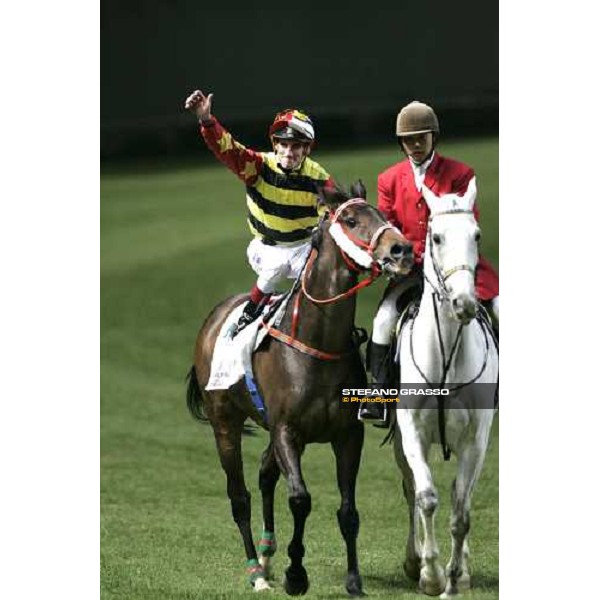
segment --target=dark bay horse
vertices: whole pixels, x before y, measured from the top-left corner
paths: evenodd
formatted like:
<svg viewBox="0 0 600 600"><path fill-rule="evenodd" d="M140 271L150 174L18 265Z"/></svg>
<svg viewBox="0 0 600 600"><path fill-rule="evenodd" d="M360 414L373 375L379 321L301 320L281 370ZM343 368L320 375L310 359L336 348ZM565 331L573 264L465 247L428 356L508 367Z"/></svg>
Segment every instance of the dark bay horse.
<svg viewBox="0 0 600 600"><path fill-rule="evenodd" d="M304 554L303 535L306 520L311 510L311 498L303 478L300 459L307 443L330 443L335 455L341 504L337 514L339 526L347 548L347 568L346 589L351 596L362 595L362 582L359 574L356 545L360 519L355 504L355 488L364 438L363 424L357 418L357 405L341 406L340 387L361 388L366 386L366 376L353 335L357 290L382 272L395 277L407 274L412 266L412 247L403 236L363 199L367 194L360 181L347 191L320 192L320 200L328 210L315 235L312 252L304 271L302 283L292 296L278 330L272 330L253 357L254 377L267 409L268 426L252 402L243 379L226 390L206 390L216 338L228 314L249 296L241 295L228 298L215 307L204 323L198 335L187 393L188 408L195 417L208 419L213 428L219 457L227 479L227 490L233 516L243 539L251 582L256 590L270 589L267 581L269 561L275 551L274 492L280 473L287 479L289 493L289 505L294 521L293 536L288 548L290 564L285 573L284 586L287 593L293 595L305 594L310 584L302 562ZM241 442L244 423L248 417L270 431L270 442L263 454L259 477L263 511L264 528L259 546L260 563L251 530L251 504L243 473ZM360 271L371 271L370 279L357 284Z"/></svg>

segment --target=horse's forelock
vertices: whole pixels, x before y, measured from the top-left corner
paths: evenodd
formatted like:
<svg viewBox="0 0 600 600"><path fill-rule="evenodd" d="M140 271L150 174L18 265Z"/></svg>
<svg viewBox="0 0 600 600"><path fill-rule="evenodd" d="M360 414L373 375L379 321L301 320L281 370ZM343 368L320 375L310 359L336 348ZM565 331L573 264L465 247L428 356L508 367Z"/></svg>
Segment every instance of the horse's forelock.
<svg viewBox="0 0 600 600"><path fill-rule="evenodd" d="M363 183L360 179L353 183L350 188L350 194L354 197L366 199L367 195L366 188Z"/></svg>

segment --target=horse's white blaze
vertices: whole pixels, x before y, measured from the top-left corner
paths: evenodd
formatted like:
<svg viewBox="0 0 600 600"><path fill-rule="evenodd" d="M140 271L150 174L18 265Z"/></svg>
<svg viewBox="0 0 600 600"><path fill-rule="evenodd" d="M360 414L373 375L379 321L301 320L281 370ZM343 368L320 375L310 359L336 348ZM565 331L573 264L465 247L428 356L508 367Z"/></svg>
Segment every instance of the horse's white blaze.
<svg viewBox="0 0 600 600"><path fill-rule="evenodd" d="M340 224L337 222L330 226L330 234L339 248L349 256L354 261L363 268L370 269L373 263L373 259L369 253L357 246L344 232Z"/></svg>
<svg viewBox="0 0 600 600"><path fill-rule="evenodd" d="M476 320L472 320L470 302L476 303L474 273L478 258L477 237L479 228L471 212L476 196L476 183L473 177L464 196L452 194L438 197L424 186L423 193L432 215L424 260L424 290L418 314L413 324L404 328L401 335L399 356L401 379L403 384L439 383L446 371L445 385L469 382L480 374L476 384L495 384L498 376L498 355L492 340ZM405 479L413 479L416 505L423 523L424 537L421 553L422 565L419 585L427 594L444 593L444 597L452 597L470 585L467 538L471 497L482 468L495 412L488 395L486 409L468 400L445 411L446 442L457 458L457 476L452 501L452 554L444 575L438 560L438 548L434 530L434 518L438 502L437 492L427 458L431 445L441 442L436 397L427 397L415 408L397 410L396 458ZM447 361L456 337L460 335L451 365L443 365L440 347L441 338ZM418 552L418 543L410 539L411 530L407 547L411 553ZM462 323L457 318L455 303L463 313ZM440 273L447 289L441 289L438 277ZM439 319L439 332L436 323L436 309Z"/></svg>

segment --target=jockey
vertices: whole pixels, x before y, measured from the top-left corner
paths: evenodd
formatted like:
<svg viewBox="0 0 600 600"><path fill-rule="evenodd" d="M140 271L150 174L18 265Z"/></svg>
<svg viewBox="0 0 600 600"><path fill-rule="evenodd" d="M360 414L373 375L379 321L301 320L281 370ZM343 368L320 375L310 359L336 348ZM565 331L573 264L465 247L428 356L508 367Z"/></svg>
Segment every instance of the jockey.
<svg viewBox="0 0 600 600"><path fill-rule="evenodd" d="M438 119L432 108L424 103L412 101L397 114L396 133L399 145L407 158L390 167L378 176L378 208L392 224L396 225L413 245L415 264L413 275L399 283L389 283L374 319L370 350L370 369L373 380L372 387L389 387L389 353L395 326L402 311L419 290L421 279L420 271L422 266L428 224L429 210L421 191L424 184L437 195L452 193L463 194L474 175L473 169L465 164L442 156L435 151L440 131ZM476 294L491 314L496 329L499 324L499 277L491 265L480 255L476 273ZM381 419L383 412L383 406L371 403L361 407L361 418ZM475 218L479 221L479 210L475 204L474 209Z"/></svg>
<svg viewBox="0 0 600 600"><path fill-rule="evenodd" d="M212 93L206 96L197 89L186 99L185 107L199 118L201 135L215 156L246 184L247 223L254 238L247 248L247 258L258 279L250 293L250 298L231 336L235 336L241 329L257 318L279 282L286 278L295 279L301 271L310 251L312 230L318 223L319 215L317 211L318 187L335 185L326 170L309 157L315 141L315 133L311 119L298 109L287 109L277 114L269 129L269 137L273 148L273 152L260 152L247 148L233 138L211 113Z"/></svg>

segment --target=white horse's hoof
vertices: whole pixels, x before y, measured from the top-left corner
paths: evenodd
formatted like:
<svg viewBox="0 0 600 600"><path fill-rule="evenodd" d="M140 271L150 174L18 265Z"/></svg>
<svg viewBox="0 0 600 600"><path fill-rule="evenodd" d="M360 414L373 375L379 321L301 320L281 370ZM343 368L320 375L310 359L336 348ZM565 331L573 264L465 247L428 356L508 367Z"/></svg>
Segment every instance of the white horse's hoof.
<svg viewBox="0 0 600 600"><path fill-rule="evenodd" d="M447 584L444 593L439 597L443 600L448 600L456 598L460 592L463 592L469 590L471 586L470 575L467 573L463 573L458 579L455 586L453 586L450 578L447 574Z"/></svg>
<svg viewBox="0 0 600 600"><path fill-rule="evenodd" d="M258 577L254 583L254 590L255 592L259 592L267 590L271 590L273 589L266 580L262 577Z"/></svg>
<svg viewBox="0 0 600 600"><path fill-rule="evenodd" d="M419 589L427 595L433 596L437 596L444 592L446 585L446 581L444 571L441 566L437 565L434 572L432 574L430 566L426 566L421 569L421 575L419 581Z"/></svg>

